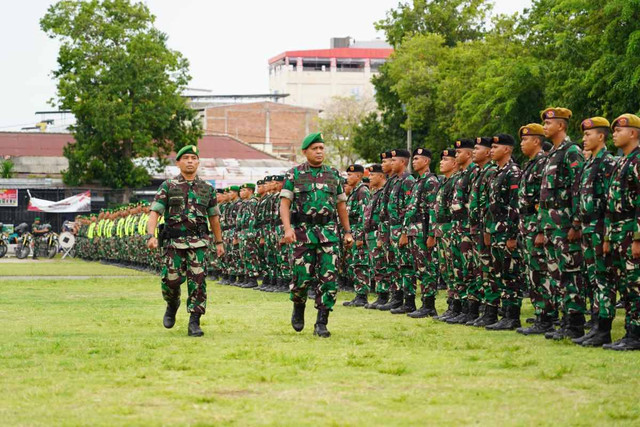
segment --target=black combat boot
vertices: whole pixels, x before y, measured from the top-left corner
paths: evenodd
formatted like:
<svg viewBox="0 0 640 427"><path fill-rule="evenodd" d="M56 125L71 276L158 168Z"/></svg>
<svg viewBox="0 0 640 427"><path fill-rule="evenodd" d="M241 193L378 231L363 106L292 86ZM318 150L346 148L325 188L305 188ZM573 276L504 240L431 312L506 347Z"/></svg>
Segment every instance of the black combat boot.
<svg viewBox="0 0 640 427"><path fill-rule="evenodd" d="M298 304L294 303L293 307L293 311L291 321L292 326L295 331L298 332L302 331L304 328L304 321L305 321L304 317L306 305L304 304Z"/></svg>
<svg viewBox="0 0 640 427"><path fill-rule="evenodd" d="M279 278L276 284L276 286L274 292L283 293L289 292L289 286L291 279Z"/></svg>
<svg viewBox="0 0 640 427"><path fill-rule="evenodd" d="M520 307L516 306L509 305L504 308L505 316L499 321L491 325L486 326L486 329L495 331L500 330L513 330L521 327L520 314Z"/></svg>
<svg viewBox="0 0 640 427"><path fill-rule="evenodd" d="M415 295L404 294L404 304L400 307L389 311L393 314L404 314L411 313L416 311L415 299Z"/></svg>
<svg viewBox="0 0 640 427"><path fill-rule="evenodd" d="M467 326L473 326L476 320L480 319L480 309L481 303L478 301L474 300L470 300L469 303L469 307L466 321L464 324Z"/></svg>
<svg viewBox="0 0 640 427"><path fill-rule="evenodd" d="M229 285L235 286L236 285L237 279L236 275L229 275Z"/></svg>
<svg viewBox="0 0 640 427"><path fill-rule="evenodd" d="M498 307L490 305L485 305L484 314L476 320L472 326L477 327L485 327L494 324L498 321Z"/></svg>
<svg viewBox="0 0 640 427"><path fill-rule="evenodd" d="M435 321L436 320L440 320L444 321L445 320L453 314L452 308L453 306L453 299L451 298L447 298L447 309L442 315L438 315L434 316Z"/></svg>
<svg viewBox="0 0 640 427"><path fill-rule="evenodd" d="M565 328L557 331L553 336L553 340L561 340L566 338L573 339L582 337L584 334L585 316L581 313L569 313L567 322Z"/></svg>
<svg viewBox="0 0 640 427"><path fill-rule="evenodd" d="M425 302L425 303L427 310L427 316L435 318L439 315L435 306L435 299L436 299L435 295L434 296L426 297Z"/></svg>
<svg viewBox="0 0 640 427"><path fill-rule="evenodd" d="M204 335L204 333L200 327L200 320L201 314L199 313L191 313L188 326L188 334L189 336L200 337Z"/></svg>
<svg viewBox="0 0 640 427"><path fill-rule="evenodd" d="M163 324L165 328L170 329L175 325L176 319L176 314L178 309L180 305L180 301L178 299L177 303L168 304L163 318Z"/></svg>
<svg viewBox="0 0 640 427"><path fill-rule="evenodd" d="M228 285L229 283L229 276L226 274L222 274L221 279L219 282L220 285Z"/></svg>
<svg viewBox="0 0 640 427"><path fill-rule="evenodd" d="M462 301L458 299L453 299L449 308L449 312L448 316L446 311L442 316L437 317L439 318L436 319L445 322L450 318L454 318L458 316L462 313Z"/></svg>
<svg viewBox="0 0 640 427"><path fill-rule="evenodd" d="M364 294L357 294L352 306L357 307L363 307L367 305L368 303L368 297L366 293Z"/></svg>
<svg viewBox="0 0 640 427"><path fill-rule="evenodd" d="M598 312L593 310L593 306L590 312L590 320L585 323L584 328L587 329L591 329L596 326L597 326L598 322Z"/></svg>
<svg viewBox="0 0 640 427"><path fill-rule="evenodd" d="M545 339L553 339L556 334L560 333L564 334L565 329L568 327L568 315L563 313L562 317L560 318L559 316L558 320L554 321L554 326L557 322L558 328L559 329L555 329L544 334Z"/></svg>
<svg viewBox="0 0 640 427"><path fill-rule="evenodd" d="M233 283L232 284L237 287L242 287L245 283L246 281L246 277L243 275L239 275L236 277L236 281Z"/></svg>
<svg viewBox="0 0 640 427"><path fill-rule="evenodd" d="M588 347L600 347L606 344L611 343L611 330L613 319L608 319L598 318L598 323L592 328L590 332L583 337L580 342L577 342L578 339L574 339L573 341L583 346Z"/></svg>
<svg viewBox="0 0 640 427"><path fill-rule="evenodd" d="M389 302L383 305L379 305L376 309L383 311L389 311L397 308L402 306L404 301L403 300L403 293L400 289L396 291L393 291L392 297Z"/></svg>
<svg viewBox="0 0 640 427"><path fill-rule="evenodd" d="M328 309L319 309L318 311L317 318L316 322L314 326L314 335L324 338L332 336L327 328L329 313Z"/></svg>
<svg viewBox="0 0 640 427"><path fill-rule="evenodd" d="M619 351L629 351L640 350L640 327L636 326L627 325L627 332L625 336L620 340L612 344L603 345L603 348Z"/></svg>
<svg viewBox="0 0 640 427"><path fill-rule="evenodd" d="M421 298L422 306L418 309L412 312L408 313L407 314L408 317L415 318L423 318L428 317L428 311L429 311L426 305L426 297L423 295Z"/></svg>
<svg viewBox="0 0 640 427"><path fill-rule="evenodd" d="M247 289L254 288L258 287L257 279L255 278L247 278L243 286L241 287Z"/></svg>
<svg viewBox="0 0 640 427"><path fill-rule="evenodd" d="M552 321L550 317L544 314L542 314L536 318L536 320L532 326L526 328L522 327L517 329L516 331L524 335L537 335L544 334L550 332L555 332Z"/></svg>
<svg viewBox="0 0 640 427"><path fill-rule="evenodd" d="M373 302L365 305L364 308L367 309L376 309L381 305L383 305L387 303L389 299L389 293L387 292L379 292L381 293L377 293L377 299Z"/></svg>
<svg viewBox="0 0 640 427"><path fill-rule="evenodd" d="M469 300L465 300L461 302L461 310L460 312L457 316L449 318L445 321L449 324L462 324L466 323L466 320L468 316L469 308Z"/></svg>
<svg viewBox="0 0 640 427"><path fill-rule="evenodd" d="M351 306L355 303L357 296L356 294L353 299L348 301L344 301L343 304L343 306L347 306L347 307Z"/></svg>

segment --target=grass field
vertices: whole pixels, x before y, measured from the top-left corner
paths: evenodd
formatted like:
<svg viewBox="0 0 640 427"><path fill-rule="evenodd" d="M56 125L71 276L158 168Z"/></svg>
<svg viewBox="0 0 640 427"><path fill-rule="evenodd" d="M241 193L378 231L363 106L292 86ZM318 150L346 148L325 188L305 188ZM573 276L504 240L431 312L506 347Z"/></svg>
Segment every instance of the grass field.
<svg viewBox="0 0 640 427"><path fill-rule="evenodd" d="M638 425L640 421L640 353L622 353L577 347L567 342L549 342L540 337L524 337L512 332L493 332L340 306L352 294L340 293L340 303L329 320L332 338L322 340L312 336L315 310L307 309L307 328L298 335L289 326L290 306L286 296L215 285L209 286L209 312L203 319L204 338L186 337L187 313L181 308L175 329L165 330L160 323L164 308L157 277L143 276L124 279L95 278L80 280L0 280L0 424L9 425L370 425L500 424L535 425L597 424ZM114 267L85 263L79 266L100 274L113 274ZM614 338L622 336L620 311ZM118 275L135 273L115 268Z"/></svg>

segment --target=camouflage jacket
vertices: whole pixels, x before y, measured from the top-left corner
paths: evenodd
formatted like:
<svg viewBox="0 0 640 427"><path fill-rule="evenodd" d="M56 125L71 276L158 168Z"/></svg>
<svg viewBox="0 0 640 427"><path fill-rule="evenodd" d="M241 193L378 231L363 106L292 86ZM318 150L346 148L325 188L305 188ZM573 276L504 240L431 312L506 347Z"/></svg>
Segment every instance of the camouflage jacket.
<svg viewBox="0 0 640 427"><path fill-rule="evenodd" d="M259 198L256 206L255 223L256 232L259 237L264 237L267 225L267 213L269 199L271 195L265 194Z"/></svg>
<svg viewBox="0 0 640 427"><path fill-rule="evenodd" d="M462 228L468 227L469 215L469 204L470 186L475 174L477 173L477 166L475 163L471 163L463 170L458 173L458 177L455 184L455 188L452 197L451 206L452 217L455 222L459 223Z"/></svg>
<svg viewBox="0 0 640 427"><path fill-rule="evenodd" d="M225 228L231 236L235 236L237 230L236 229L238 213L241 204L241 200L239 198L233 201L229 201L225 210Z"/></svg>
<svg viewBox="0 0 640 427"><path fill-rule="evenodd" d="M433 172L427 172L418 177L414 184L403 221L403 232L410 236L421 236L426 237L433 236L434 228L436 222L435 217L435 204L436 196L440 183L438 178Z"/></svg>
<svg viewBox="0 0 640 427"><path fill-rule="evenodd" d="M415 182L415 178L410 173L405 171L403 174L398 176L394 182L389 195L388 209L389 223L392 231L399 236L402 231L404 220L411 196L413 187Z"/></svg>
<svg viewBox="0 0 640 427"><path fill-rule="evenodd" d="M481 233L484 229L484 223L489 204L488 197L488 191L490 183L497 170L497 166L492 161L488 161L482 168L478 168L478 172L474 174L469 195L469 219L470 229L472 233Z"/></svg>
<svg viewBox="0 0 640 427"><path fill-rule="evenodd" d="M297 241L302 244L309 243L313 244L339 241L337 224L336 220L337 214L337 203L346 202L347 198L341 183L339 172L335 169L325 165L315 168L306 162L291 169L286 173L282 191L279 197L291 200L291 218Z"/></svg>
<svg viewBox="0 0 640 427"><path fill-rule="evenodd" d="M521 175L521 171L519 165L511 160L501 168L498 168L489 186L489 206L487 212L485 228L485 232L493 234L506 234L507 238L512 239L516 239L518 234L519 216L518 211L518 192Z"/></svg>
<svg viewBox="0 0 640 427"><path fill-rule="evenodd" d="M164 216L166 229L177 233L182 233L181 236L168 238L168 246L177 249L204 247L209 246L208 218L212 216L219 216L220 214L217 204L215 190L210 184L196 176L193 181L186 181L182 175L178 175L177 177L164 181L157 191L151 209Z"/></svg>
<svg viewBox="0 0 640 427"><path fill-rule="evenodd" d="M451 204L454 190L455 190L456 183L460 175L459 173L455 173L450 177L443 180L436 195L435 210L436 222L439 226L436 230L436 236L442 236L437 232L443 230L442 224L450 224L452 221Z"/></svg>
<svg viewBox="0 0 640 427"><path fill-rule="evenodd" d="M580 174L584 162L584 158L579 147L567 138L558 147L554 147L548 154L543 173L540 194L540 206L538 214L538 231L557 229L569 229L574 222L579 222L578 213L579 198L575 191L575 183Z"/></svg>
<svg viewBox="0 0 640 427"><path fill-rule="evenodd" d="M242 200L239 206L237 216L236 227L238 232L242 232L246 234L253 235L255 234L255 224L256 210L258 203L258 199L253 196L245 200Z"/></svg>
<svg viewBox="0 0 640 427"><path fill-rule="evenodd" d="M378 229L380 222L380 216L382 205L383 187L373 190L371 197L369 204L365 205L363 217L363 228L366 235L367 239L378 239Z"/></svg>
<svg viewBox="0 0 640 427"><path fill-rule="evenodd" d="M585 162L578 185L577 192L580 197L578 215L582 223L582 229L583 233L604 232L604 216L606 205L606 199L610 177L615 164L615 159L605 148L598 152L596 156L590 158Z"/></svg>
<svg viewBox="0 0 640 427"><path fill-rule="evenodd" d="M521 174L521 178L518 190L519 224L520 233L524 235L533 233L537 233L538 215L539 205L540 189L543 171L547 158L543 150L540 150L535 157L527 162Z"/></svg>
<svg viewBox="0 0 640 427"><path fill-rule="evenodd" d="M389 205L390 195L398 176L394 175L388 177L382 189L382 194L380 200L380 220L378 224L378 237L384 242L389 242L390 236L390 226Z"/></svg>
<svg viewBox="0 0 640 427"><path fill-rule="evenodd" d="M618 159L615 164L609 184L607 206L605 214L605 240L617 241L622 238L624 233L631 232L634 240L640 240L640 147L636 147L631 153Z"/></svg>
<svg viewBox="0 0 640 427"><path fill-rule="evenodd" d="M364 183L360 182L353 190L347 199L347 208L352 235L355 241L365 241L364 224L364 208L370 203L371 195L368 187Z"/></svg>

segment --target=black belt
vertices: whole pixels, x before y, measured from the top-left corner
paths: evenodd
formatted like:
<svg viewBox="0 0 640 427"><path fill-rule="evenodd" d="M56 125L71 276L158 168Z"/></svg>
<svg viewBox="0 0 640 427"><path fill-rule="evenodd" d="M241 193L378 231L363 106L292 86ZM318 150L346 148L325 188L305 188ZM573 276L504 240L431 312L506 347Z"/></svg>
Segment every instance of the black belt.
<svg viewBox="0 0 640 427"><path fill-rule="evenodd" d="M611 213L610 216L611 221L616 222L625 221L623 220L633 219L635 216L635 211L626 211L624 212L619 212Z"/></svg>
<svg viewBox="0 0 640 427"><path fill-rule="evenodd" d="M204 234L208 234L208 228L205 224L201 224L195 229L180 230L176 229L165 229L165 232L168 238L174 239L176 238L196 236Z"/></svg>
<svg viewBox="0 0 640 427"><path fill-rule="evenodd" d="M571 207L572 203L570 200L564 200L560 201L546 201L540 202L540 206L545 209L551 209L564 208Z"/></svg>
<svg viewBox="0 0 640 427"><path fill-rule="evenodd" d="M319 215L309 215L298 213L294 213L291 218L293 224L300 224L321 225L325 225L329 223L333 220L331 216Z"/></svg>
<svg viewBox="0 0 640 427"><path fill-rule="evenodd" d="M520 209L520 215L527 216L537 214L537 210L535 206L530 206L532 205L525 207Z"/></svg>

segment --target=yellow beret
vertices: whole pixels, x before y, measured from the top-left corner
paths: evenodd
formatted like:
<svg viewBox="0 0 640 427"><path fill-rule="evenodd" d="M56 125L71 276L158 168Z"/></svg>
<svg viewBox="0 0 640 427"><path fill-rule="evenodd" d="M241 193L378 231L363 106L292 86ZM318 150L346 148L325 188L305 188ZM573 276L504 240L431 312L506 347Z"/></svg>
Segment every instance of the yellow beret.
<svg viewBox="0 0 640 427"><path fill-rule="evenodd" d="M536 123L532 123L521 127L519 130L519 135L521 139L525 136L531 136L529 135L539 136L543 136L544 138L544 130L542 125Z"/></svg>
<svg viewBox="0 0 640 427"><path fill-rule="evenodd" d="M605 128L609 129L610 125L609 121L605 118L601 117L593 117L584 120L581 124L581 130L583 131L596 128Z"/></svg>
<svg viewBox="0 0 640 427"><path fill-rule="evenodd" d="M627 127L640 128L640 117L629 113L625 113L627 114L623 114L614 120L610 128L614 129L618 126L623 127Z"/></svg>
<svg viewBox="0 0 640 427"><path fill-rule="evenodd" d="M565 108L557 107L550 107L541 112L541 116L542 120L549 119L564 119L568 120L571 118L572 114L571 110Z"/></svg>

